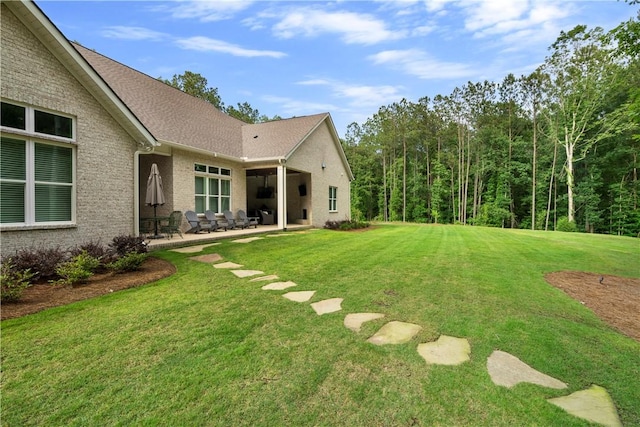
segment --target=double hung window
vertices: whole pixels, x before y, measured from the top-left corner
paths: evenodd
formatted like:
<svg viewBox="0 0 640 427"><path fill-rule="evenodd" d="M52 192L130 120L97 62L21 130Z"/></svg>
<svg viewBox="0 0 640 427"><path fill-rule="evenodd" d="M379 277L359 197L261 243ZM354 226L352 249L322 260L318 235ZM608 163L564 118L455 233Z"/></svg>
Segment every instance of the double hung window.
<svg viewBox="0 0 640 427"><path fill-rule="evenodd" d="M195 207L196 213L203 214L207 209L217 213L221 213L225 210L231 210L231 170L226 168L201 164L195 164Z"/></svg>
<svg viewBox="0 0 640 427"><path fill-rule="evenodd" d="M329 211L332 212L336 212L337 210L337 187L330 186L329 189Z"/></svg>
<svg viewBox="0 0 640 427"><path fill-rule="evenodd" d="M67 223L73 223L75 216L75 148L73 135L74 123L72 118L44 111L31 107L2 102L1 107L2 136L0 140L0 225L41 225Z"/></svg>

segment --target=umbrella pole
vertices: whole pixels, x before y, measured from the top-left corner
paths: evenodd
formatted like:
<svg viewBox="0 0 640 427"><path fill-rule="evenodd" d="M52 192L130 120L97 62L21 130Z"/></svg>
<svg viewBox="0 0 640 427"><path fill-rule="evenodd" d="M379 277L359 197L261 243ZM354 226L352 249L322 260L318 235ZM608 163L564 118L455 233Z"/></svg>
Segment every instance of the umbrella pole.
<svg viewBox="0 0 640 427"><path fill-rule="evenodd" d="M158 238L159 237L158 232L158 227L157 214L156 210L157 208L157 204L154 204L154 238Z"/></svg>

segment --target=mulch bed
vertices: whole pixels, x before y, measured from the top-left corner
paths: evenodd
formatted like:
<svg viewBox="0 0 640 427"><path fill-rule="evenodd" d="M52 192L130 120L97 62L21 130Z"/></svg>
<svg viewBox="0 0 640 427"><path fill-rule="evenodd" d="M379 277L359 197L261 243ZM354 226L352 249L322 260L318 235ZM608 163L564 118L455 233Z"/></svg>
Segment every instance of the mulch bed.
<svg viewBox="0 0 640 427"><path fill-rule="evenodd" d="M146 284L171 275L176 271L175 266L167 261L152 257L148 257L138 271L119 274L110 273L96 274L89 279L86 284L80 284L73 287L43 283L37 283L25 290L20 300L16 302L3 302L0 313L1 320L19 317L53 307L59 306L121 290Z"/></svg>
<svg viewBox="0 0 640 427"><path fill-rule="evenodd" d="M546 274L545 279L553 286L562 290L568 295L592 310L595 314L612 327L635 340L640 341L640 279L573 271L565 271Z"/></svg>

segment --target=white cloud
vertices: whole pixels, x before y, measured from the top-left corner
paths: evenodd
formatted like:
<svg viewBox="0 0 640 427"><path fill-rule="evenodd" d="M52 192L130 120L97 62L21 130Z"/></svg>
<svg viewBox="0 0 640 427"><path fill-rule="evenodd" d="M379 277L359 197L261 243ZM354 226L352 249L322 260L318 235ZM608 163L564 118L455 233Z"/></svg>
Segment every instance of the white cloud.
<svg viewBox="0 0 640 427"><path fill-rule="evenodd" d="M273 26L273 31L276 36L283 38L292 38L298 36L313 37L326 33L339 34L344 42L350 44L361 44L368 45L390 40L396 40L406 37L406 32L389 30L384 22L370 15L344 11L330 12L312 8L299 8L301 9L290 10L281 17L280 21Z"/></svg>
<svg viewBox="0 0 640 427"><path fill-rule="evenodd" d="M202 36L193 37L176 40L176 44L183 49L200 51L217 52L230 54L234 56L245 57L264 57L281 58L287 56L286 53L277 51L247 49L231 43Z"/></svg>
<svg viewBox="0 0 640 427"><path fill-rule="evenodd" d="M340 109L338 106L328 103L323 103L306 101L284 97L267 95L260 98L265 101L274 104L278 105L278 111L281 111L283 116L298 116L326 111L336 111Z"/></svg>
<svg viewBox="0 0 640 427"><path fill-rule="evenodd" d="M400 94L401 86L381 85L374 86L370 85L364 85L350 84L338 81L327 79L312 79L298 82L299 85L318 85L327 86L330 90L333 97L340 99L340 105L346 104L354 108L371 107L377 107L397 100L403 97Z"/></svg>
<svg viewBox="0 0 640 427"><path fill-rule="evenodd" d="M230 0L198 0L190 1L178 1L176 6L173 2L171 6L165 5L160 6L157 10L168 11L173 18L182 19L198 19L203 22L210 22L223 20L231 18L239 12L243 11L251 5L254 1Z"/></svg>
<svg viewBox="0 0 640 427"><path fill-rule="evenodd" d="M148 29L143 27L127 26L108 26L103 29L101 33L104 37L115 39L134 40L144 40L159 41L169 36L167 34Z"/></svg>
<svg viewBox="0 0 640 427"><path fill-rule="evenodd" d="M368 59L377 65L388 65L394 68L399 69L407 74L415 76L422 79L453 79L466 78L472 76L477 73L469 65L462 63L440 61L432 57L422 50L416 49L408 49L404 50L393 50L383 51L368 57Z"/></svg>

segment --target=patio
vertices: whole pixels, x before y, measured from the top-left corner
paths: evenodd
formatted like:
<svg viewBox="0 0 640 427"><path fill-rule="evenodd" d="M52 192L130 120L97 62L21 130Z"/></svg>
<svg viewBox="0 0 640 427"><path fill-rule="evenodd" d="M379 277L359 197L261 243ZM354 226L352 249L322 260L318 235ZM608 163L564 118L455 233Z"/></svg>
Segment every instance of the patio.
<svg viewBox="0 0 640 427"><path fill-rule="evenodd" d="M172 238L149 239L145 239L148 245L150 251L162 249L178 247L217 241L224 239L237 238L245 236L268 233L276 233L298 231L311 228L311 226L307 225L290 224L284 231L279 229L277 225L260 225L256 228L235 229L224 231L217 231L209 233L205 232L201 232L197 234L182 234L183 238L178 235L174 234Z"/></svg>

